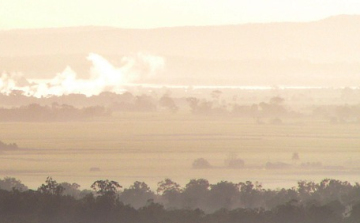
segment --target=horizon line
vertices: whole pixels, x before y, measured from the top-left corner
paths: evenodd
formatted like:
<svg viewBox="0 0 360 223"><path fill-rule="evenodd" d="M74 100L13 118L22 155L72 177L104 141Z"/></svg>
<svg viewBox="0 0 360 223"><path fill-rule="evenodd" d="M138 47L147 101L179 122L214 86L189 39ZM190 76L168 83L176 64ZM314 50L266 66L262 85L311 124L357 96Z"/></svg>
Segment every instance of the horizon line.
<svg viewBox="0 0 360 223"><path fill-rule="evenodd" d="M313 19L297 21L281 21L259 22L252 22L236 23L220 24L198 25L186 25L164 26L158 26L146 28L142 28L134 27L135 28L127 27L114 26L100 25L85 25L63 26L34 27L26 28L0 28L0 32L9 31L14 31L37 30L42 30L65 29L88 28L118 29L127 30L155 30L160 29L183 28L198 28L215 27L236 26L257 25L280 24L287 24L292 23L292 24L320 22L326 20L338 17L360 17L360 14L339 14L333 15L328 16L318 19Z"/></svg>

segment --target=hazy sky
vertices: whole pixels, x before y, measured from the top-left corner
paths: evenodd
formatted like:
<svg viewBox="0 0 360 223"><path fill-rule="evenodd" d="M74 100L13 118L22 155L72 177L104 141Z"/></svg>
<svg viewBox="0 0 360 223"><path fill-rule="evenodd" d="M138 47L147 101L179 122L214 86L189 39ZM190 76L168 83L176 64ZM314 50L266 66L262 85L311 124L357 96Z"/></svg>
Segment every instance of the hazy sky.
<svg viewBox="0 0 360 223"><path fill-rule="evenodd" d="M233 24L256 22L291 21L305 21L321 19L332 15L347 14L360 14L360 0L259 0L141 0L92 0L94 1L83 0L0 0L0 29L54 27L92 25L111 26L129 28L149 28L169 26L198 25Z"/></svg>

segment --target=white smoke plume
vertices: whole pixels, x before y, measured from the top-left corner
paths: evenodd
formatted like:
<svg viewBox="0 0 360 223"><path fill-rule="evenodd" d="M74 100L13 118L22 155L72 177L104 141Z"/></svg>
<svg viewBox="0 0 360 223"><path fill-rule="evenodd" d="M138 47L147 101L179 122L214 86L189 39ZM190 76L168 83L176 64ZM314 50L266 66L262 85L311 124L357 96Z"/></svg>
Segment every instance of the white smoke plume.
<svg viewBox="0 0 360 223"><path fill-rule="evenodd" d="M151 77L164 68L165 60L161 57L155 56L143 53L139 53L134 56L122 58L120 67L116 67L103 57L91 52L87 58L92 64L90 71L90 79L81 79L77 77L77 73L70 68L72 67L66 67L64 71L58 74L52 79L41 83L37 82L30 83L20 73L11 74L3 73L0 78L0 93L5 94L10 94L12 91L17 90L23 91L25 95L37 97L45 97L53 95L58 96L77 93L89 96L96 95L104 91L108 91L117 93L123 91L124 85L130 84L136 81L145 80L150 77Z"/></svg>
<svg viewBox="0 0 360 223"><path fill-rule="evenodd" d="M9 94L14 90L18 90L29 91L30 85L30 84L24 77L21 73L9 73L11 74L4 72L0 77L0 93L3 94Z"/></svg>

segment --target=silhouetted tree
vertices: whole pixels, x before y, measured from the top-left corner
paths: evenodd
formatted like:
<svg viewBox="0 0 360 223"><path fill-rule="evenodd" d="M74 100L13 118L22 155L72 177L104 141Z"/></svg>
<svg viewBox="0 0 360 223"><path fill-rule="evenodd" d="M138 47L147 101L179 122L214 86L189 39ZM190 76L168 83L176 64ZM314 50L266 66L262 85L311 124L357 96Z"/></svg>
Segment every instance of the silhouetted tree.
<svg viewBox="0 0 360 223"><path fill-rule="evenodd" d="M199 159L194 160L192 164L192 168L197 169L205 169L213 167L211 165L206 159L202 158L197 158Z"/></svg>
<svg viewBox="0 0 360 223"><path fill-rule="evenodd" d="M239 183L238 185L240 192L240 199L243 207L250 208L264 207L264 201L262 197L264 191L261 184L257 182L256 181L254 185L251 181L247 181L244 183Z"/></svg>
<svg viewBox="0 0 360 223"><path fill-rule="evenodd" d="M115 181L105 180L96 180L91 186L91 187L98 195L103 196L108 196L112 197L116 195L118 189L122 188L122 187L119 183Z"/></svg>
<svg viewBox="0 0 360 223"><path fill-rule="evenodd" d="M58 184L64 189L64 193L62 194L66 195L71 196L75 198L80 198L81 196L81 191L79 190L80 186L80 185L76 183L72 183L65 182Z"/></svg>
<svg viewBox="0 0 360 223"><path fill-rule="evenodd" d="M231 155L228 159L225 160L225 164L227 168L236 169L240 169L245 167L245 163L244 160L240 159L241 158L236 158L236 156L235 155Z"/></svg>
<svg viewBox="0 0 360 223"><path fill-rule="evenodd" d="M192 179L185 187L182 193L183 201L183 207L193 209L200 208L204 209L206 205L207 198L209 194L210 183L205 179Z"/></svg>
<svg viewBox="0 0 360 223"><path fill-rule="evenodd" d="M340 200L342 203L347 204L351 201L351 197L349 195L352 188L351 184L349 182L345 181L341 181L333 179L324 179L317 185L315 195L319 197L319 198L322 202L322 204L326 204L333 201L338 200Z"/></svg>
<svg viewBox="0 0 360 223"><path fill-rule="evenodd" d="M239 186L240 185L225 181L218 182L220 183L210 185L210 189L211 188L209 193L208 202L210 210L217 210L223 208L230 210L231 209L238 204L236 204L240 199Z"/></svg>
<svg viewBox="0 0 360 223"><path fill-rule="evenodd" d="M165 95L161 97L159 101L159 105L162 107L166 108L170 111L173 112L177 112L179 108L178 107L175 103L173 99L170 97L166 95Z"/></svg>
<svg viewBox="0 0 360 223"><path fill-rule="evenodd" d="M185 100L188 102L188 103L192 113L195 114L202 114L206 115L207 114L211 114L212 110L212 105L213 105L211 101L201 100L197 98L193 97L190 97Z"/></svg>
<svg viewBox="0 0 360 223"><path fill-rule="evenodd" d="M15 143L11 143L7 144L1 141L0 142L0 150L15 150L19 149L18 145Z"/></svg>
<svg viewBox="0 0 360 223"><path fill-rule="evenodd" d="M157 193L161 195L166 201L165 205L168 207L178 207L179 205L181 192L182 192L180 185L168 178L167 178L164 180L159 182L158 184Z"/></svg>
<svg viewBox="0 0 360 223"><path fill-rule="evenodd" d="M156 106L155 105L152 97L147 95L140 95L142 96L137 96L134 103L135 107L137 111L147 112L151 112L156 110Z"/></svg>
<svg viewBox="0 0 360 223"><path fill-rule="evenodd" d="M45 194L58 195L62 195L64 191L64 188L60 185L54 180L50 177L47 177L47 178L44 185L43 183L38 189L39 192Z"/></svg>
<svg viewBox="0 0 360 223"><path fill-rule="evenodd" d="M0 180L0 189L1 189L9 191L13 190L13 189L21 191L25 191L28 190L28 187L21 182L20 180L10 177L5 177L4 179Z"/></svg>
<svg viewBox="0 0 360 223"><path fill-rule="evenodd" d="M317 190L317 186L314 182L308 181L298 181L298 186L297 190L299 194L300 198L302 202L306 202L310 200L315 198L314 195L315 191Z"/></svg>
<svg viewBox="0 0 360 223"><path fill-rule="evenodd" d="M121 194L119 199L125 204L129 204L133 207L135 208L139 208L144 206L148 200L153 199L155 198L155 194L151 191L148 185L144 182L141 182L137 181L127 189L124 189L124 190Z"/></svg>

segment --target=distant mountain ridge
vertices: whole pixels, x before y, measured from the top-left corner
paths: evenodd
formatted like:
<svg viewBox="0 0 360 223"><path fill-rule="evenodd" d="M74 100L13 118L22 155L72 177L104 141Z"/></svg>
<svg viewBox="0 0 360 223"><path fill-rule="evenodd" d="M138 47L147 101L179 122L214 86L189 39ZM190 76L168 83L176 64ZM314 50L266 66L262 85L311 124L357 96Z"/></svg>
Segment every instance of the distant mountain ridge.
<svg viewBox="0 0 360 223"><path fill-rule="evenodd" d="M351 16L341 15L313 22L299 23L288 22L284 23L245 24L239 25L186 27L147 29L123 29L107 27L82 27L0 31L0 70L15 71L20 71L31 77L40 78L47 78L62 70L68 65L74 68L79 74L85 77L90 65L85 56L91 52L97 53L115 62L122 56L129 55L139 52L145 52L164 57L166 61L166 77L159 76L157 81L177 82L181 79L183 84L201 83L205 75L208 83L210 77L214 79L222 79L231 78L240 83L255 84L264 84L267 79L271 80L269 84L293 84L288 82L296 77L302 83L306 84L308 78L314 75L321 85L323 79L334 78L338 81L343 80L345 85L360 81L359 77L360 71L360 15Z"/></svg>

